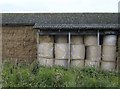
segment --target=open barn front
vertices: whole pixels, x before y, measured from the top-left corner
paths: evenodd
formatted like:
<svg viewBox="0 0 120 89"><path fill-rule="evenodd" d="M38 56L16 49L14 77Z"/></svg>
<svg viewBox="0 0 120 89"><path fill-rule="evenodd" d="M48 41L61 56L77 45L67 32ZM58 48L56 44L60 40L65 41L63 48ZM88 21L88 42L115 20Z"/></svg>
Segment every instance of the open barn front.
<svg viewBox="0 0 120 89"><path fill-rule="evenodd" d="M68 30L64 31L65 30L52 31L52 30L48 32L44 30L40 29L38 29L37 32L37 47L38 45L37 54L38 54L37 58L40 64L40 65L47 66L52 67L50 66L55 66L72 67L77 67L81 68L86 67L93 67L104 70L113 71L117 70L118 62L117 64L118 55L117 57L118 51L118 36L119 36L117 31L108 31L110 30L104 31L99 29L97 30L87 30L87 33L86 30L78 30L72 31ZM41 38L43 38L46 40L41 41L40 42ZM43 62L44 60L44 64Z"/></svg>
<svg viewBox="0 0 120 89"><path fill-rule="evenodd" d="M40 62L38 63L43 66L49 66L47 67L57 66L70 67L74 67L76 66L81 68L90 66L91 67L95 67L99 69L108 70L114 70L119 69L120 63L119 64L120 52L119 54L120 35L119 31L118 14L116 13L46 13L34 14L30 13L26 14L25 13L19 14L6 14L4 13L2 18L3 34L2 43L3 41L2 52L3 60L9 60L26 61L31 61L31 62L36 60Z"/></svg>

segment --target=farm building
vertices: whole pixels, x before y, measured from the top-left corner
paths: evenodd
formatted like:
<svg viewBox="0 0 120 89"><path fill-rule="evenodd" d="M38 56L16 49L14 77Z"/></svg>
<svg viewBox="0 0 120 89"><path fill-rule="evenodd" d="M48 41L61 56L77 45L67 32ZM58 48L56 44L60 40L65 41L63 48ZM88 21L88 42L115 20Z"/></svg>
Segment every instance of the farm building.
<svg viewBox="0 0 120 89"><path fill-rule="evenodd" d="M50 66L56 65L65 66L79 66L77 67L91 66L98 67L107 70L113 70L118 69L119 63L118 58L119 60L119 48L120 40L118 24L118 14L116 13L43 13L37 14L39 13L16 14L3 13L2 16L2 51L2 55L3 60L7 59L8 60L27 61L31 62L37 59L41 65Z"/></svg>

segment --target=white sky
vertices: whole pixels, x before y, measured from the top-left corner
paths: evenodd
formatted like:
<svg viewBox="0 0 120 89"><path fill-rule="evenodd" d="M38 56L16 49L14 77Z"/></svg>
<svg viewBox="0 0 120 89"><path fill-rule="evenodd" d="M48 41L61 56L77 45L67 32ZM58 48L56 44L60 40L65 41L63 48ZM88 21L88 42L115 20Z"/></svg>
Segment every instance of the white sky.
<svg viewBox="0 0 120 89"><path fill-rule="evenodd" d="M119 0L0 0L0 12L6 12L4 13L9 12L7 13L12 12L18 13L18 12L22 13L23 11L23 13L27 12L27 13L31 12L36 13L47 13L51 12L55 13L60 12L58 13L67 12L76 12L74 13L81 12L97 12L95 13L100 12L118 12L118 4Z"/></svg>

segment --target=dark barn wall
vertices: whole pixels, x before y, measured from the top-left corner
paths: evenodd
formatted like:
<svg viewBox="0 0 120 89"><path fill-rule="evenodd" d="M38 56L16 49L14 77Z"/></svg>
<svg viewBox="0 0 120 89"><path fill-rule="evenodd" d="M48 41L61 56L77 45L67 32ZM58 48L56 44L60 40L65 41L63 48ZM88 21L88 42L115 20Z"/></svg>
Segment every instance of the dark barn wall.
<svg viewBox="0 0 120 89"><path fill-rule="evenodd" d="M37 44L36 41L36 34L35 30L33 30L32 26L26 26L18 27L14 27L10 26L12 27L3 27L2 30L3 35L2 33L3 44L2 42L3 46L2 44L3 48L2 54L3 56L3 60L6 59L12 59L17 60L15 59L22 61L27 60L32 61L36 59L37 58L37 54L36 49L37 51L36 44Z"/></svg>
<svg viewBox="0 0 120 89"><path fill-rule="evenodd" d="M120 36L119 34L118 41L118 67L120 71Z"/></svg>

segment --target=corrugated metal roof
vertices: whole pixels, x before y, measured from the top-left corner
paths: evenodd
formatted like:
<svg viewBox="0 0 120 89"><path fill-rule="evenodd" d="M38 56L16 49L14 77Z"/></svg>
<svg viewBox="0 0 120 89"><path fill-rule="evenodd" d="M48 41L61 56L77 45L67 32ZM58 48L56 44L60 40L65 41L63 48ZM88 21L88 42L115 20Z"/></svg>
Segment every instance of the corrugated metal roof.
<svg viewBox="0 0 120 89"><path fill-rule="evenodd" d="M46 29L50 28L48 29L64 29L62 28L69 29L95 29L93 28L102 29L117 29L118 27L118 14L116 13L35 13L37 14L33 13L29 13L25 14L24 13L20 14L13 13L13 14L4 13L3 15L2 13L2 24L5 25L34 25L34 28Z"/></svg>
<svg viewBox="0 0 120 89"><path fill-rule="evenodd" d="M3 13L2 16L2 24L5 25L25 25L34 24L35 23L34 16L35 18L34 14L30 14L26 13L28 14L18 13Z"/></svg>
<svg viewBox="0 0 120 89"><path fill-rule="evenodd" d="M48 29L55 29L55 30L59 29L63 29L63 28L67 30L70 29L97 29L95 30L100 29L112 29L116 30L114 29L118 30L118 24L48 24L44 25L44 24L39 25L35 24L34 28L39 29L40 28L45 30Z"/></svg>

